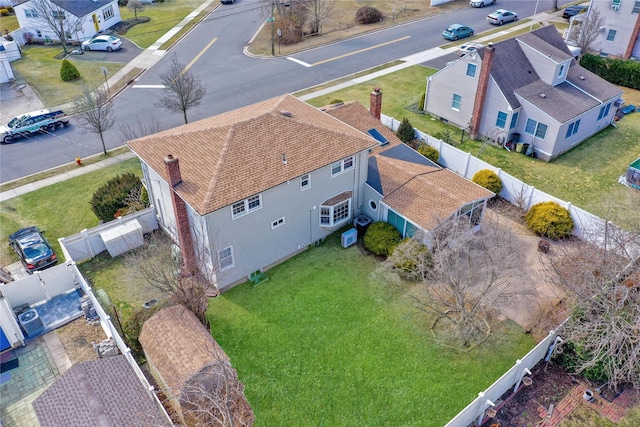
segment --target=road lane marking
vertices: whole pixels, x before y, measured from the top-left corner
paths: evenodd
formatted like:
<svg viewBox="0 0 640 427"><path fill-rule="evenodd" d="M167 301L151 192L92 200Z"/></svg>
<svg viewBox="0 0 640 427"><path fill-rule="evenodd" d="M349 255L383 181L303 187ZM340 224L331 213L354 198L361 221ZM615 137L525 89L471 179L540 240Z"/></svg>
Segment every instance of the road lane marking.
<svg viewBox="0 0 640 427"><path fill-rule="evenodd" d="M285 58L291 61L299 64L305 67L312 67L312 65L305 62L292 57Z"/></svg>
<svg viewBox="0 0 640 427"><path fill-rule="evenodd" d="M133 85L132 88L147 89L164 89L165 87L165 85Z"/></svg>
<svg viewBox="0 0 640 427"><path fill-rule="evenodd" d="M181 76L188 71L191 66L193 66L196 61L218 40L218 38L213 38L200 52L194 58L181 72L180 75Z"/></svg>
<svg viewBox="0 0 640 427"><path fill-rule="evenodd" d="M345 54L332 58L324 60L311 64L311 66L315 66L340 59L357 54L361 53L381 47L402 41L411 38L411 36L406 36L401 38L376 45Z"/></svg>

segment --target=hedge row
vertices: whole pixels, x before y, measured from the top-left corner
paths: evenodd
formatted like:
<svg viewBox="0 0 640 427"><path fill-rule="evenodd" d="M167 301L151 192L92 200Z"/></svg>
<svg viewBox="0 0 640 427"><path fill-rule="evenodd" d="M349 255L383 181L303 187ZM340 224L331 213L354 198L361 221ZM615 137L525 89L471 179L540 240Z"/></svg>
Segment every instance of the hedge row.
<svg viewBox="0 0 640 427"><path fill-rule="evenodd" d="M590 54L585 54L580 63L583 67L613 84L619 85L634 89L640 90L640 62L626 60L606 58Z"/></svg>

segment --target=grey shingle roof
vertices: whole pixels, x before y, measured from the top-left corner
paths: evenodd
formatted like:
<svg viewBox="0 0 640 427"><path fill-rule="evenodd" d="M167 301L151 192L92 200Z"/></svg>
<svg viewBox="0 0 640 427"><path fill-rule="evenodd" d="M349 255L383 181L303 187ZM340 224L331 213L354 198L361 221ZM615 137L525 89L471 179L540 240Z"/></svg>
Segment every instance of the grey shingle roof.
<svg viewBox="0 0 640 427"><path fill-rule="evenodd" d="M540 79L538 75L515 39L508 39L494 45L495 53L491 74L496 83L513 109L517 109L521 106L519 101L513 92L518 88L527 85ZM480 49L480 55L484 58L484 49Z"/></svg>
<svg viewBox="0 0 640 427"><path fill-rule="evenodd" d="M577 64L573 64L569 69L567 77L567 81L581 89L589 93L600 101L604 101L616 97L624 92L618 87L601 78Z"/></svg>
<svg viewBox="0 0 640 427"><path fill-rule="evenodd" d="M82 17L94 11L99 9L112 2L114 0L49 0L53 3L59 6L65 10L69 12L78 17Z"/></svg>
<svg viewBox="0 0 640 427"><path fill-rule="evenodd" d="M555 86L551 86L541 81L538 81L516 90L517 95L525 99L542 111L559 122L564 123L574 119L579 115L598 105L598 101L566 82Z"/></svg>
<svg viewBox="0 0 640 427"><path fill-rule="evenodd" d="M559 36L556 29L552 25L547 27L544 27L537 31L532 33L528 33L515 37L519 42L526 45L548 57L557 63L565 61L573 57L566 46L562 49L547 41L553 38L550 34L547 28L556 33L558 39L562 40ZM538 32L543 33L546 37L547 40L541 38Z"/></svg>
<svg viewBox="0 0 640 427"><path fill-rule="evenodd" d="M583 68L572 59L566 78L567 82L559 84L554 87L542 81L522 49L522 45L526 45L559 63L573 57L555 26L546 26L534 31L494 44L495 54L491 72L492 77L513 109L521 107L520 99L524 98L560 123L571 120L603 101L613 98L623 92L617 87ZM478 51L483 59L486 54L484 47ZM539 96L544 93L546 98ZM586 78L580 80L580 75Z"/></svg>
<svg viewBox="0 0 640 427"><path fill-rule="evenodd" d="M170 425L152 397L140 381L124 356L120 355L75 364L32 403L41 427L62 426L68 427L93 426L108 427L158 425Z"/></svg>

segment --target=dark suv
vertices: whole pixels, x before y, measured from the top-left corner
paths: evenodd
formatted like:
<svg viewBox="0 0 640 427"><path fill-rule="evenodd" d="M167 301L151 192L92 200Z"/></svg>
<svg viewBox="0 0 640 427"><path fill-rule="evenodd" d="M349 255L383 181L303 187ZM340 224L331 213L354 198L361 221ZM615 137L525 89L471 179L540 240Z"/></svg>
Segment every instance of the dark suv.
<svg viewBox="0 0 640 427"><path fill-rule="evenodd" d="M569 6L563 10L563 18L568 19L579 14L587 11L588 7L586 6Z"/></svg>
<svg viewBox="0 0 640 427"><path fill-rule="evenodd" d="M25 268L30 274L34 271L41 270L56 264L58 260L49 243L44 236L42 231L36 226L31 226L17 231L9 236L9 243L18 255Z"/></svg>

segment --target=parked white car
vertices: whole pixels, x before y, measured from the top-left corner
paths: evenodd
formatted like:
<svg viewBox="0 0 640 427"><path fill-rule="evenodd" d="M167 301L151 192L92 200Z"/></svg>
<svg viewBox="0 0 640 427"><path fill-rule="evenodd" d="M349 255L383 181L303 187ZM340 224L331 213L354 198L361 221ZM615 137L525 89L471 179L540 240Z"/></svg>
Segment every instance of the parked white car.
<svg viewBox="0 0 640 427"><path fill-rule="evenodd" d="M83 50L87 51L96 50L109 51L109 52L120 49L122 45L122 41L118 38L114 36L106 35L101 35L89 40L84 41L81 46Z"/></svg>
<svg viewBox="0 0 640 427"><path fill-rule="evenodd" d="M470 6L473 7L483 7L486 5L494 5L496 2L496 0L471 0L470 2Z"/></svg>
<svg viewBox="0 0 640 427"><path fill-rule="evenodd" d="M456 51L457 55L462 57L463 56L472 52L474 52L483 47L485 46L482 43L470 42L464 44Z"/></svg>

